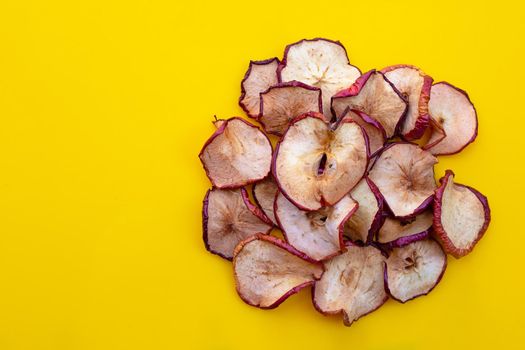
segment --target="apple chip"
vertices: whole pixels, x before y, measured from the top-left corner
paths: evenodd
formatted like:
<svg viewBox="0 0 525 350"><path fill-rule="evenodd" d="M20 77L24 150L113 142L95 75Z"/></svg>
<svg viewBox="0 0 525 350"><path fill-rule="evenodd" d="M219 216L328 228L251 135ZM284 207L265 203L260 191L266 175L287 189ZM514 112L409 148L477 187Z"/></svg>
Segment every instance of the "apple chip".
<svg viewBox="0 0 525 350"><path fill-rule="evenodd" d="M256 202L262 210L266 216L274 225L278 226L275 216L274 211L274 204L276 196L279 191L277 185L271 176L267 178L254 184L253 189L253 196Z"/></svg>
<svg viewBox="0 0 525 350"><path fill-rule="evenodd" d="M415 241L422 240L429 237L433 222L433 213L430 211L426 211L407 221L401 220L394 218L387 218L377 234L377 241L382 244L384 244L391 248L394 247L402 247Z"/></svg>
<svg viewBox="0 0 525 350"><path fill-rule="evenodd" d="M279 60L276 58L260 61L250 61L249 67L241 84L241 95L239 99L239 104L244 111L252 118L256 118L259 116L260 108L260 93L264 92L270 87L278 83L278 76L277 71L279 64Z"/></svg>

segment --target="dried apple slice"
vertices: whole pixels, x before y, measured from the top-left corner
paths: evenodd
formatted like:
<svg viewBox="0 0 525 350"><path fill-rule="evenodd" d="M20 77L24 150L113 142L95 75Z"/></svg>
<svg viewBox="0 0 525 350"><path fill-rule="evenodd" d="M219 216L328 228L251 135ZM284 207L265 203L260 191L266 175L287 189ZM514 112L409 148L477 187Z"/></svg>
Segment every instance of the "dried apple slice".
<svg viewBox="0 0 525 350"><path fill-rule="evenodd" d="M428 104L433 79L416 67L409 65L393 65L380 70L385 76L398 90L408 103L408 110L400 131L404 139L411 140L418 139L422 137L429 123Z"/></svg>
<svg viewBox="0 0 525 350"><path fill-rule="evenodd" d="M332 97L332 109L333 113L337 118L341 117L347 108L358 110L368 115L381 124L385 131L387 139L391 137L396 133L403 121L407 110L407 103L400 93L382 73L372 70L357 79L353 85L346 89L340 91Z"/></svg>
<svg viewBox="0 0 525 350"><path fill-rule="evenodd" d="M416 297L428 294L440 281L445 271L447 263L446 255L438 243L430 239L417 241L400 248L394 248L390 254L386 262L387 267L385 273L385 285L389 295L398 301L403 303Z"/></svg>
<svg viewBox="0 0 525 350"><path fill-rule="evenodd" d="M259 116L260 108L260 93L265 92L269 87L278 83L278 78L277 71L279 64L279 60L275 58L259 61L250 61L249 67L241 83L241 95L239 99L239 104L249 117L256 118Z"/></svg>
<svg viewBox="0 0 525 350"><path fill-rule="evenodd" d="M411 217L421 212L431 204L436 184L434 178L434 171L433 167L438 161L433 155L414 144L408 143L393 143L383 149L369 174L370 179L375 183L384 198L386 203L394 216L402 218Z"/></svg>
<svg viewBox="0 0 525 350"><path fill-rule="evenodd" d="M374 235L381 226L383 219L383 199L374 183L369 178L365 177L358 183L350 193L350 196L359 203L358 209L345 224L343 234L354 242L358 241L367 244L372 240Z"/></svg>
<svg viewBox="0 0 525 350"><path fill-rule="evenodd" d="M275 203L275 214L278 222L288 243L303 253L318 261L326 259L339 253L344 247L343 236L342 236L344 224L354 213L359 206L350 196L346 196L333 206L329 207L325 207L315 211L301 211L281 193L278 193Z"/></svg>
<svg viewBox="0 0 525 350"><path fill-rule="evenodd" d="M348 245L346 252L327 261L324 265L325 271L320 280L315 283L313 290L313 302L316 309L325 315L343 313L344 325L349 326L361 317L375 310L385 303L388 298L384 285L384 264L385 259L379 250L372 246L361 247L354 245Z"/></svg>
<svg viewBox="0 0 525 350"><path fill-rule="evenodd" d="M259 121L266 132L280 136L284 133L293 119L298 116L308 112L322 112L322 99L321 90L315 87L309 86L300 82L294 81L293 82L283 83L271 87L260 95L261 100L260 105L260 114Z"/></svg>
<svg viewBox="0 0 525 350"><path fill-rule="evenodd" d="M416 241L422 240L429 237L433 222L433 213L430 211L426 211L414 217L411 221L405 221L393 218L387 218L377 234L377 241L382 244L384 244L391 248L397 247L401 247Z"/></svg>
<svg viewBox="0 0 525 350"><path fill-rule="evenodd" d="M386 134L381 124L375 120L364 113L357 110L353 110L347 109L346 113L343 113L344 117L349 118L354 121L362 127L366 133L368 138L369 144L369 149L370 157L374 157L382 148L386 141Z"/></svg>
<svg viewBox="0 0 525 350"><path fill-rule="evenodd" d="M203 239L207 250L224 258L230 260L232 259L235 246L242 240L256 233L269 233L272 227L271 223L267 219L259 208L252 204L245 189L240 189L230 190L212 189L208 191L204 199L202 212L203 220Z"/></svg>
<svg viewBox="0 0 525 350"><path fill-rule="evenodd" d="M321 277L323 270L322 264L316 262L279 239L272 236L258 234L241 242L235 249L233 262L236 287L238 294L247 304L267 309L276 307L291 295L312 284Z"/></svg>
<svg viewBox="0 0 525 350"><path fill-rule="evenodd" d="M441 186L436 190L434 201L434 221L433 219L435 233L446 252L452 255L456 258L462 257L471 252L477 243L483 236L489 225L491 216L488 201L486 197L476 190L468 186L454 183L454 174L451 170L447 170L445 176L440 179Z"/></svg>
<svg viewBox="0 0 525 350"><path fill-rule="evenodd" d="M305 39L287 46L285 50L284 57L279 68L280 81L284 82L291 81L299 81L308 85L320 88L322 90L323 112L327 117L330 112L330 100L333 95L340 90L351 85L361 74L360 70L356 67L350 64L345 48L340 42L319 38L309 40Z"/></svg>
<svg viewBox="0 0 525 350"><path fill-rule="evenodd" d="M218 188L237 188L255 182L264 178L268 175L271 167L272 153L272 148L269 140L265 134L257 127L240 118L235 117L219 123L220 126L211 137L207 140L200 153L199 157L204 167L208 177L214 186Z"/></svg>
<svg viewBox="0 0 525 350"><path fill-rule="evenodd" d="M272 177L267 178L254 184L253 189L253 196L256 202L262 210L266 216L274 225L278 226L275 216L274 211L274 204L276 196L278 192L278 188Z"/></svg>
<svg viewBox="0 0 525 350"><path fill-rule="evenodd" d="M429 113L432 120L433 128L433 132L425 148L434 155L446 155L458 153L468 145L474 141L477 136L478 123L476 111L466 92L451 85L445 82L440 82L432 86L429 104Z"/></svg>
<svg viewBox="0 0 525 350"><path fill-rule="evenodd" d="M348 119L343 119L335 129L331 129L320 113L309 113L295 119L277 146L272 166L273 175L281 191L291 201L302 210L315 210L335 204L341 199L356 185L366 172L368 160L366 135L358 124Z"/></svg>

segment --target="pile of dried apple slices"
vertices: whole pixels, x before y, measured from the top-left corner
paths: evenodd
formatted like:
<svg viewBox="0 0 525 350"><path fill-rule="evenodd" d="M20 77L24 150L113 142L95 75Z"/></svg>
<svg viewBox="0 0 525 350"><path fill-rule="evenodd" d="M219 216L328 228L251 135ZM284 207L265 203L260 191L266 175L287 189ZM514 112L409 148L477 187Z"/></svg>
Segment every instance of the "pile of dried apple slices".
<svg viewBox="0 0 525 350"><path fill-rule="evenodd" d="M350 63L345 49L340 42L317 38L297 42L287 46L282 60L252 61L241 84L240 105L262 128L238 117L214 121L216 129L198 155L213 186L206 194L203 204L203 238L207 250L233 262L234 275L238 295L248 304L262 308L274 308L294 293L311 285L313 305L322 314L342 314L345 326L375 310L391 298L402 303L430 292L442 278L447 264L447 254L460 258L471 252L486 231L490 220L490 211L486 197L473 188L456 183L454 173L448 169L437 185L434 172L437 156L458 153L477 137L477 114L466 92L444 82L434 83L432 78L412 65L397 65L364 73ZM272 234L279 229L284 239ZM273 149L269 136L278 142Z"/></svg>

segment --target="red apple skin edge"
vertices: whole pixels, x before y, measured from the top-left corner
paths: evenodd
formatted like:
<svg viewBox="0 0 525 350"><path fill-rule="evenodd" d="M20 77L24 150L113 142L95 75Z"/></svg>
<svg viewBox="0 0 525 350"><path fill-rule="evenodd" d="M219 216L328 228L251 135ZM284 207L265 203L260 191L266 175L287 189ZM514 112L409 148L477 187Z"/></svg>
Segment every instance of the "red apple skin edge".
<svg viewBox="0 0 525 350"><path fill-rule="evenodd" d="M372 125L376 128L379 129L383 136L383 140L387 140L386 133L382 125L376 120L365 113L355 109L351 109L348 106L342 114L342 117L339 119L341 120L345 118L349 111L355 113L361 117L365 122ZM382 151L383 147L382 147L372 154L370 154L370 145L368 145L368 155L369 161L370 163L370 159L374 157ZM364 133L368 140L368 136L362 127ZM334 125L338 125L337 120L334 124Z"/></svg>
<svg viewBox="0 0 525 350"><path fill-rule="evenodd" d="M425 293L422 293L415 296L405 301L402 301L396 298L392 295L391 294L388 285L388 275L386 266L386 262L385 261L384 276L384 284L386 293L393 299L403 304L409 301L421 296L428 295L440 282L443 276L446 269L448 263L446 259L446 252L445 254L445 263L439 276L435 283L430 290Z"/></svg>
<svg viewBox="0 0 525 350"><path fill-rule="evenodd" d="M257 120L258 116L259 115L255 115L251 114L242 102L246 94L246 92L244 88L244 83L248 78L251 72L253 64L254 65L263 65L268 64L274 61L278 62L278 67L280 63L279 58L275 57L265 60L255 61L251 60L247 71L241 82L241 94L239 98L238 103L239 105L248 116L252 118ZM279 76L276 71L276 74L279 81Z"/></svg>
<svg viewBox="0 0 525 350"><path fill-rule="evenodd" d="M316 261L310 258L310 257L294 248L278 238L273 236L262 234L257 234L240 242L235 249L233 254L234 258L242 248L243 246L252 241L257 240L264 240L273 244L310 263L315 264L321 267L324 273L324 268L323 264ZM301 284L293 288L282 295L279 299L269 306L263 307L254 304L245 299L239 291L237 291L239 296L246 304L262 309L273 309L277 307L289 297L292 295L297 293L304 288L309 286L314 285L315 281L309 281Z"/></svg>
<svg viewBox="0 0 525 350"><path fill-rule="evenodd" d="M366 177L366 182L368 183L369 187L376 198L378 206L378 211L375 216L372 224L368 233L367 244L373 241L374 237L379 230L383 224L386 217L383 215L384 211L385 203L384 199L379 190L373 181Z"/></svg>
<svg viewBox="0 0 525 350"><path fill-rule="evenodd" d="M401 237L393 241L386 243L378 243L379 245L384 246L386 250L391 250L394 248L400 248L417 241L423 240L430 237L431 233L431 228L412 235Z"/></svg>
<svg viewBox="0 0 525 350"><path fill-rule="evenodd" d="M482 204L484 208L485 220L483 225L477 237L474 241L469 249L460 249L455 247L448 237L441 223L440 219L442 211L442 198L445 188L445 184L448 177L456 175L450 170L446 170L445 175L440 180L441 185L436 189L434 199L434 217L433 224L435 237L447 253L451 254L454 258L458 259L466 255L472 251L479 241L484 235L488 227L491 220L491 213L487 198L475 189L469 186L456 183L454 184L468 189L475 194Z"/></svg>
<svg viewBox="0 0 525 350"><path fill-rule="evenodd" d="M478 133L478 128L479 124L477 115L477 111L468 94L466 91L456 87L449 83L445 81L444 81L439 82L434 84L435 85L439 84L443 84L447 85L456 90L464 95L472 106L474 110L476 117L476 124L474 134L466 144L458 150L454 152L436 154L436 156L439 155L451 155L459 153L466 147L470 144L474 142L477 137ZM438 141L428 145L423 146L423 149L427 150L441 141L443 139L439 139Z"/></svg>
<svg viewBox="0 0 525 350"><path fill-rule="evenodd" d="M272 221L264 212L261 208L262 208L261 204L260 204L255 195L255 189L257 185L255 182L252 188L252 195L254 200L257 207L261 213L262 217L263 215L265 219L263 221L267 222L272 225L275 226L275 225ZM280 228L280 226L277 226L277 228ZM249 201L250 203L252 202L250 201ZM277 194L279 193L278 191ZM275 202L275 199L274 200Z"/></svg>
<svg viewBox="0 0 525 350"><path fill-rule="evenodd" d="M203 201L202 217L202 221L203 239L205 246L206 250L213 254L217 255L229 261L232 261L233 257L228 257L223 254L219 252L214 251L209 245L208 240L208 232L207 228L208 224L208 213L209 195L212 189L209 189L206 194ZM263 213L261 209L252 204L250 200L247 192L245 188L241 188L241 193L244 203L248 209L256 216L263 221L269 224L269 225L273 225L269 220ZM268 231L262 234L268 235L272 229L272 226Z"/></svg>
<svg viewBox="0 0 525 350"><path fill-rule="evenodd" d="M346 49L343 44L339 41L336 41L319 37L315 37L317 38L309 39L303 39L291 44L287 45L284 52L283 57L283 59L281 60L277 69L277 73L278 81L280 84L282 82L281 71L286 67L287 63L287 59L288 53L291 47L306 41L310 42L315 41L326 41L341 46L343 49L347 58L348 58L348 54ZM361 72L358 67L354 66L357 70L358 69L361 74ZM348 59L348 64L350 64L349 60Z"/></svg>
<svg viewBox="0 0 525 350"><path fill-rule="evenodd" d="M239 117L233 117L226 120L222 124L212 135L205 143L199 153L199 160L206 147L217 137L222 134L230 121L235 119L240 121L253 128L257 129L265 136L269 143L271 148L271 142L267 135L257 126L252 124L245 120ZM228 186L218 187L211 179L209 175L209 171L205 164L201 162L208 178L214 187L222 189L234 189L254 183L264 179L269 175L267 174L262 177L257 179L253 179L242 183L234 184Z"/></svg>

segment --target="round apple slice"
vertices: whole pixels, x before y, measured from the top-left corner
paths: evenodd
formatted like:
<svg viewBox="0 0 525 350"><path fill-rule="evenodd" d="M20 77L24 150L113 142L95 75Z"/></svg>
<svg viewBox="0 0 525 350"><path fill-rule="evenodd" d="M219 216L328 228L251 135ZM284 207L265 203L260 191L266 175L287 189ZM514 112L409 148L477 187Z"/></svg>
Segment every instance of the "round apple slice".
<svg viewBox="0 0 525 350"><path fill-rule="evenodd" d="M407 103L400 93L382 73L372 70L359 77L352 86L339 92L332 97L332 109L333 113L337 118L341 117L347 108L358 110L368 115L381 124L384 129L387 138L391 138L403 122L407 108Z"/></svg>
<svg viewBox="0 0 525 350"><path fill-rule="evenodd" d="M256 118L259 116L260 108L260 93L264 92L270 87L278 83L278 76L277 71L279 64L279 60L276 58L260 61L250 61L249 67L241 83L241 95L239 99L239 104L249 117Z"/></svg>
<svg viewBox="0 0 525 350"><path fill-rule="evenodd" d="M266 177L270 171L272 156L272 148L269 140L265 134L257 127L240 118L235 117L224 121L220 121L219 127L207 141L200 152L199 157L210 180L215 187L224 189L241 187L247 184L253 183Z"/></svg>
<svg viewBox="0 0 525 350"><path fill-rule="evenodd" d="M278 193L275 203L275 215L287 242L300 251L318 261L326 259L339 253L344 247L342 232L345 222L352 216L358 207L358 204L350 196L346 196L333 206L329 207L325 207L315 211L306 212L299 209L292 203L281 193Z"/></svg>
<svg viewBox="0 0 525 350"><path fill-rule="evenodd" d="M367 140L366 135L358 124L346 118L338 122L335 130L330 128L320 113L309 113L295 119L286 132L276 148L272 168L274 177L282 193L299 208L305 210L315 210L335 204L341 199L356 185L366 172L368 160Z"/></svg>
<svg viewBox="0 0 525 350"><path fill-rule="evenodd" d="M428 104L433 79L429 76L425 74L419 69L410 65L393 65L385 68L381 71L385 76L398 90L408 103L408 108L406 117L400 131L404 139L411 140L418 139L422 137L429 123Z"/></svg>
<svg viewBox="0 0 525 350"><path fill-rule="evenodd" d="M386 262L387 267L385 273L385 285L389 295L398 301L403 303L416 297L428 294L438 283L441 279L445 271L447 263L446 255L438 243L430 239L415 242L400 248L394 248Z"/></svg>
<svg viewBox="0 0 525 350"><path fill-rule="evenodd" d="M274 204L276 196L278 192L278 188L272 177L267 178L254 184L253 189L253 196L256 202L262 210L266 216L274 225L278 226L275 216L274 211Z"/></svg>
<svg viewBox="0 0 525 350"><path fill-rule="evenodd" d="M487 198L476 190L468 186L454 183L454 174L451 170L447 170L445 176L440 179L441 186L436 190L434 201L434 216L433 221L435 233L446 252L457 258L463 257L472 251L474 247L484 234L488 227L491 217L490 210Z"/></svg>
<svg viewBox="0 0 525 350"><path fill-rule="evenodd" d="M240 189L230 190L212 189L208 191L204 199L202 212L203 220L203 239L207 250L224 258L230 260L232 259L235 246L242 240L256 233L269 233L272 227L271 223L266 218L259 208L252 204L245 189Z"/></svg>
<svg viewBox="0 0 525 350"><path fill-rule="evenodd" d="M370 243L374 235L381 226L383 219L383 199L374 183L369 178L365 177L358 183L350 193L350 196L359 203L358 209L345 224L343 234L354 242L361 242L365 244Z"/></svg>
<svg viewBox="0 0 525 350"><path fill-rule="evenodd" d="M322 96L319 88L309 86L300 82L294 81L295 82L282 83L271 87L260 95L261 100L260 105L260 114L259 121L266 132L280 136L284 133L293 119L298 116L308 112L322 112Z"/></svg>
<svg viewBox="0 0 525 350"><path fill-rule="evenodd" d="M416 241L422 240L429 237L433 222L433 213L430 211L426 211L421 214L416 216L410 221L404 221L390 217L386 219L383 225L379 230L377 234L377 241L382 244L384 244L390 248L401 247Z"/></svg>
<svg viewBox="0 0 525 350"><path fill-rule="evenodd" d="M414 144L408 143L393 143L383 149L369 174L370 179L375 183L386 202L393 215L399 218L409 218L414 216L426 209L431 202L436 186L433 167L438 161L433 155Z"/></svg>
<svg viewBox="0 0 525 350"><path fill-rule="evenodd" d="M384 271L385 259L379 250L372 246L361 247L354 245L348 245L346 252L327 261L324 265L325 271L320 280L316 282L312 291L314 305L317 310L325 315L343 313L344 325L349 326L361 317L375 310L385 303L388 298L384 285Z"/></svg>
<svg viewBox="0 0 525 350"><path fill-rule="evenodd" d="M309 40L305 39L287 46L284 53L284 57L279 68L280 81L284 82L293 81L299 81L308 85L320 88L322 90L323 112L328 117L330 110L330 100L333 95L340 90L351 85L361 74L358 68L350 64L345 48L340 42L319 38Z"/></svg>
<svg viewBox="0 0 525 350"><path fill-rule="evenodd" d="M455 87L445 82L441 82L432 86L429 104L429 113L432 120L433 128L433 132L425 148L434 155L446 155L458 153L468 145L474 141L477 135L478 124L476 111L466 92Z"/></svg>
<svg viewBox="0 0 525 350"><path fill-rule="evenodd" d="M234 273L237 291L242 300L251 305L266 309L275 308L291 295L312 284L321 277L323 270L323 265L314 261L276 237L258 234L241 242L235 249L233 261Z"/></svg>

